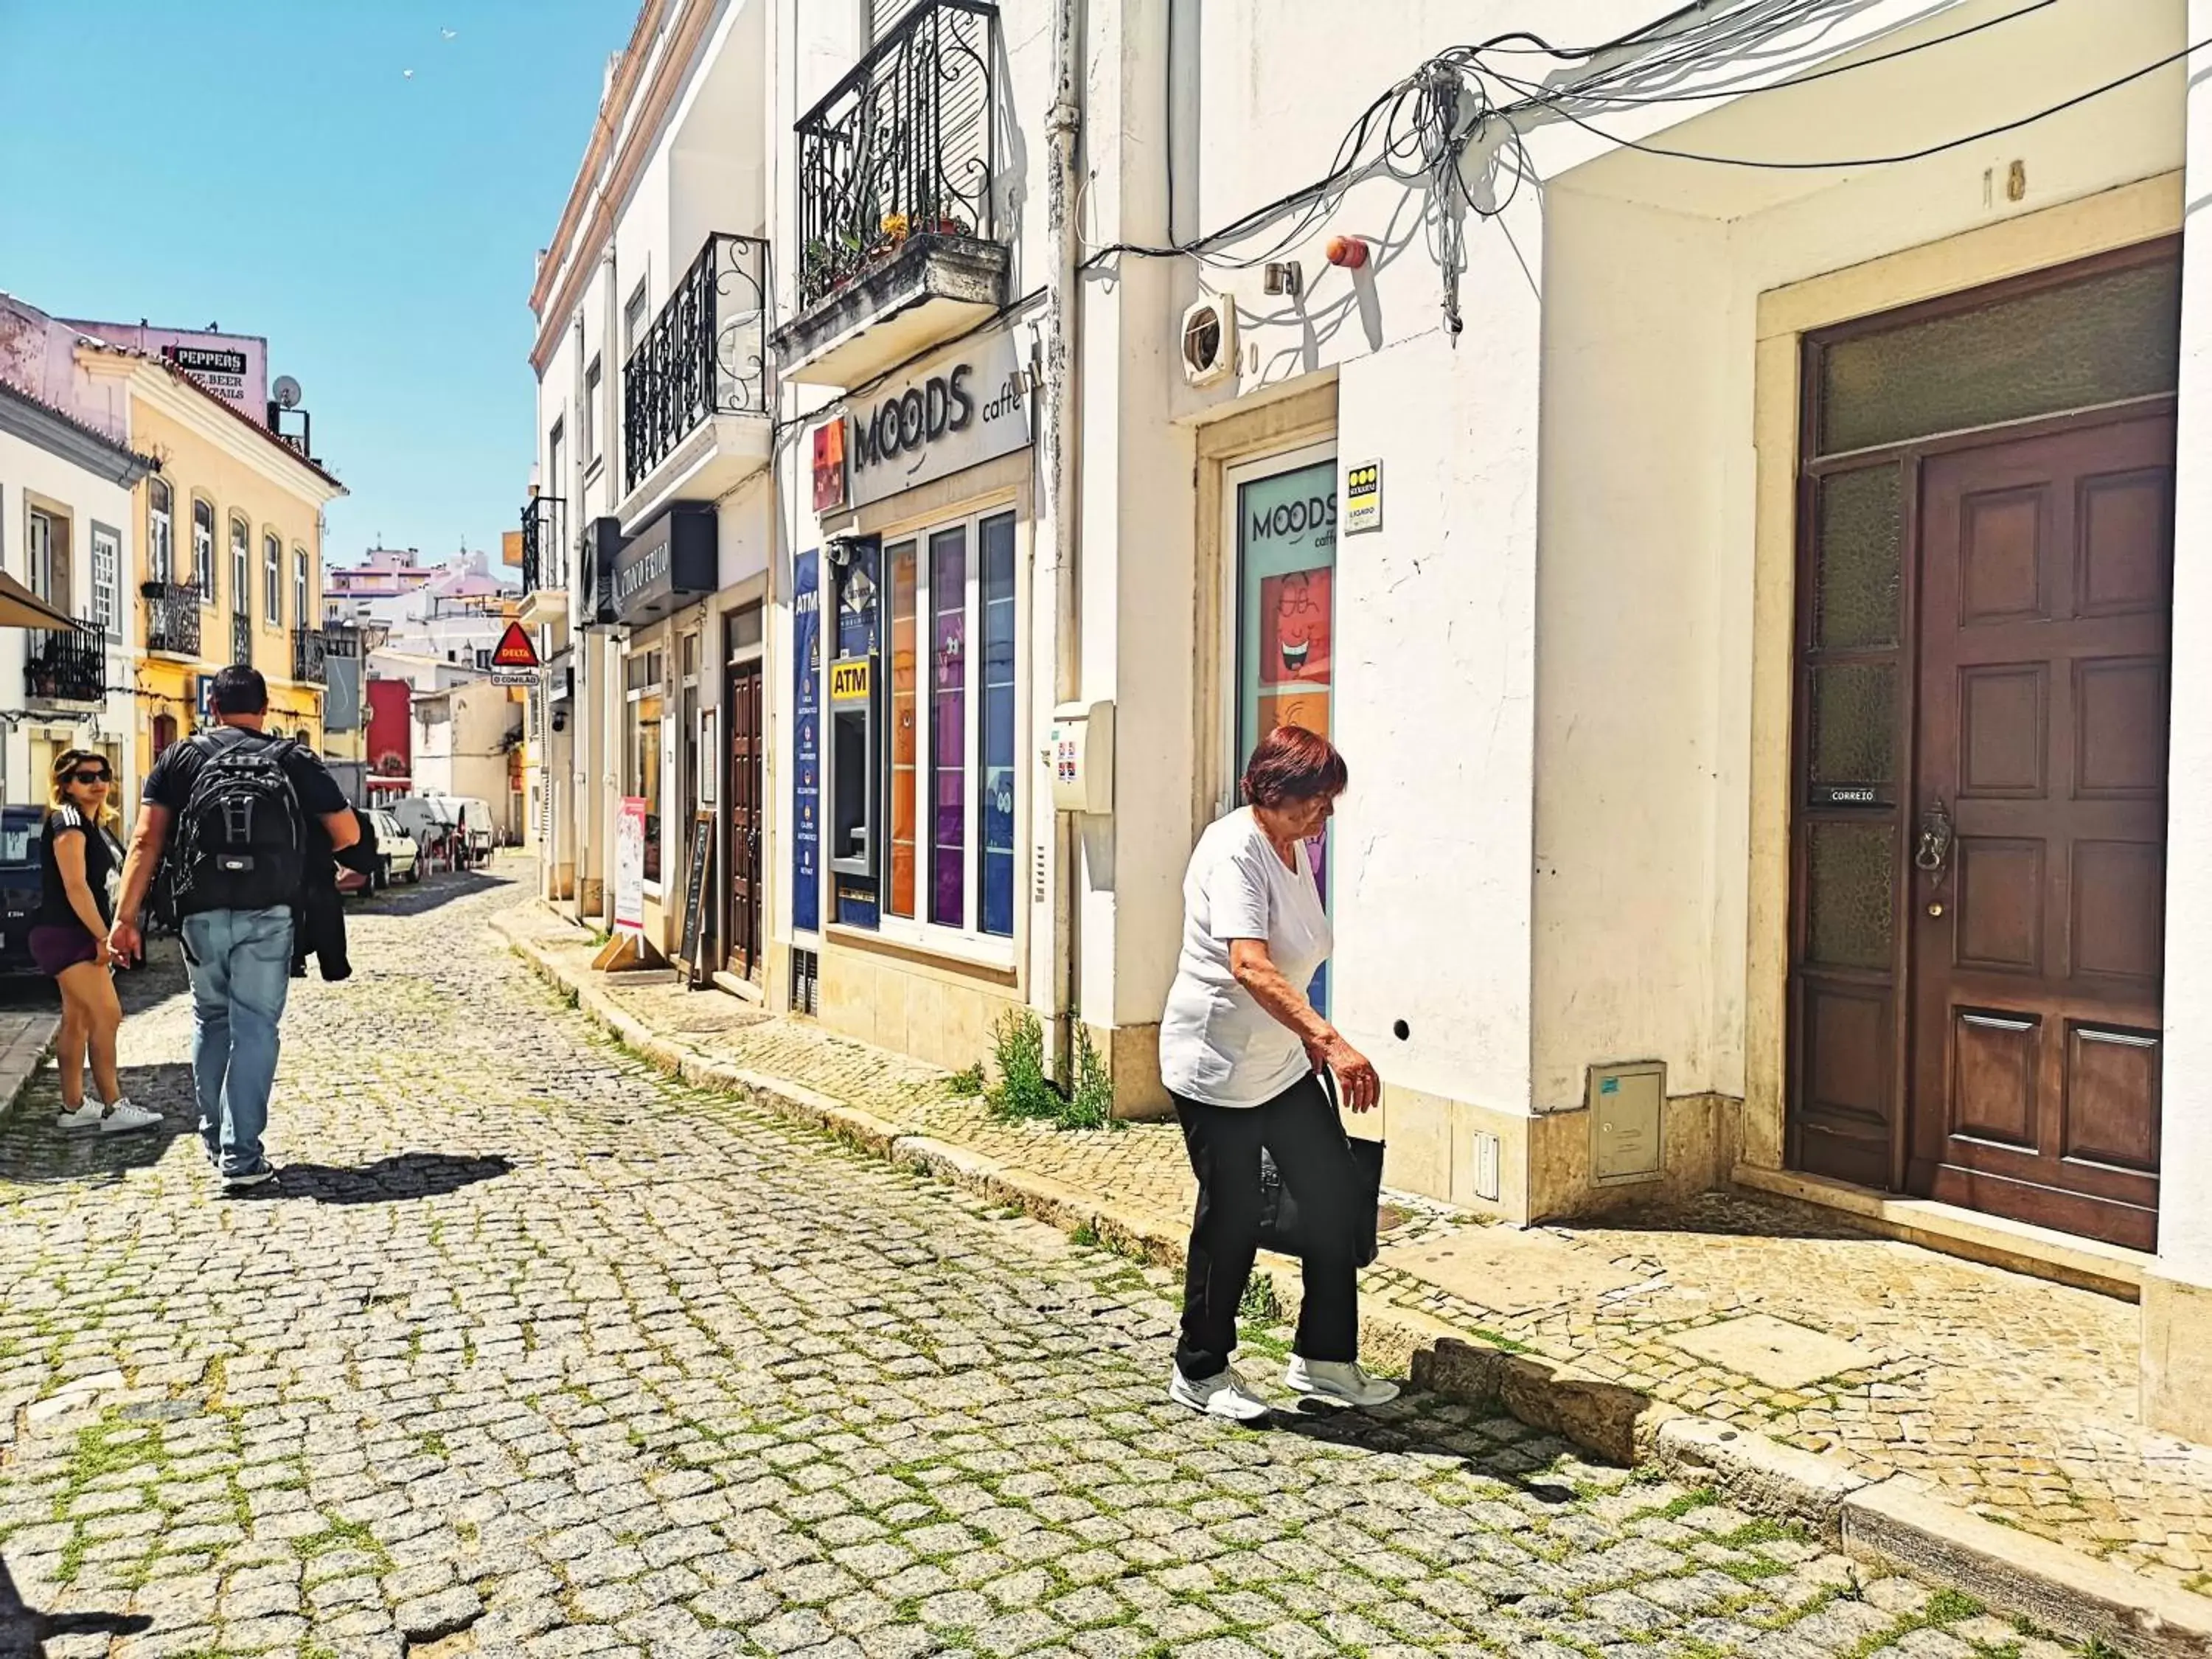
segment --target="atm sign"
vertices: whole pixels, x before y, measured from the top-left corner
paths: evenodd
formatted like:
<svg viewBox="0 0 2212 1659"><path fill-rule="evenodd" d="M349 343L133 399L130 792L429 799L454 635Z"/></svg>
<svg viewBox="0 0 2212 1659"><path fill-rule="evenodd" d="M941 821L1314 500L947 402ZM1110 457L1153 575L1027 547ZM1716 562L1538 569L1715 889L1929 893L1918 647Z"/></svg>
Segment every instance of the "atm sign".
<svg viewBox="0 0 2212 1659"><path fill-rule="evenodd" d="M833 702L866 699L870 691L870 661L866 659L835 661L831 665L830 694Z"/></svg>

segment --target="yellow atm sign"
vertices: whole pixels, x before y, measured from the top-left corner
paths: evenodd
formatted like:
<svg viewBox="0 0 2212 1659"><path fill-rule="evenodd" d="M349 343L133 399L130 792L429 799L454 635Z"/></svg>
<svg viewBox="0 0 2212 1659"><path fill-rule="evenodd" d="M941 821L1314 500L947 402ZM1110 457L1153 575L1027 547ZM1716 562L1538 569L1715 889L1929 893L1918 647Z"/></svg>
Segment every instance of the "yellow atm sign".
<svg viewBox="0 0 2212 1659"><path fill-rule="evenodd" d="M864 658L832 662L830 668L830 696L833 702L864 700L869 696L871 686L871 659Z"/></svg>

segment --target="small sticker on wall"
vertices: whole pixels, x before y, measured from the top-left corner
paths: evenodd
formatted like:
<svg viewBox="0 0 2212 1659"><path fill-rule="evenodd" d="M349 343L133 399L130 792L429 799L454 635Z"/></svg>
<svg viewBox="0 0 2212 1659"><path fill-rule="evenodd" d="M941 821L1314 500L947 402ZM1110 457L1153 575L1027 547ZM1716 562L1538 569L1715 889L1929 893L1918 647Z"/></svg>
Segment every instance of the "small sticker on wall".
<svg viewBox="0 0 2212 1659"><path fill-rule="evenodd" d="M1351 465L1346 469L1344 494L1343 532L1349 534L1379 529L1382 526L1382 466L1379 459Z"/></svg>

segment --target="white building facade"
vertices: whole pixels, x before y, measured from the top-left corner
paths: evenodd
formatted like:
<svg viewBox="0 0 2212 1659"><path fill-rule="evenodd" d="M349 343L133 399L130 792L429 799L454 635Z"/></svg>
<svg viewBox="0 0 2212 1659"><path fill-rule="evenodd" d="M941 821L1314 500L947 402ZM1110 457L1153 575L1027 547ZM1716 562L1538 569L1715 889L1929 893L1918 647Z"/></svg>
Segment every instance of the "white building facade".
<svg viewBox="0 0 2212 1659"><path fill-rule="evenodd" d="M2190 90L2188 42L2212 36L2208 3L1693 7L1616 0L1577 9L1578 40L1536 49L1556 8L1416 0L1373 31L1321 4L1240 10L1140 0L731 0L647 4L540 288L541 506L613 608L567 575L568 659L547 686L574 810L547 890L604 915L617 801L653 773L638 706L657 708L663 895L674 802L744 844L758 939L744 977L844 1031L952 1066L977 1059L1006 1010L1035 1011L1064 1069L1080 1030L1104 1056L1123 1110L1161 1110L1154 1032L1177 947L1183 861L1260 734L1285 720L1324 731L1353 774L1322 854L1338 948L1316 996L1382 1073L1390 1182L1522 1222L1735 1182L1833 1206L1868 1224L2141 1297L2149 1422L2212 1439L2212 1222L2179 1195L2212 1181L2212 485L2176 465L2212 409L2212 289L2182 211L2212 184L2212 93ZM698 416L668 442L749 459L638 491L602 459L621 320L664 232L671 266L716 227L765 240L771 443ZM764 599L759 722L669 716L672 685L696 677L702 710L730 708L731 615ZM711 508L717 589L624 617L645 568L661 582L692 502ZM740 835L686 747L728 770L738 731L762 765Z"/></svg>
<svg viewBox="0 0 2212 1659"><path fill-rule="evenodd" d="M0 629L0 798L17 804L44 804L53 759L72 746L106 752L128 799L135 799L135 746L129 740L135 724L125 637L133 611L123 584L132 569L136 545L131 489L147 473L149 464L130 448L0 381L0 568L79 626L76 631Z"/></svg>

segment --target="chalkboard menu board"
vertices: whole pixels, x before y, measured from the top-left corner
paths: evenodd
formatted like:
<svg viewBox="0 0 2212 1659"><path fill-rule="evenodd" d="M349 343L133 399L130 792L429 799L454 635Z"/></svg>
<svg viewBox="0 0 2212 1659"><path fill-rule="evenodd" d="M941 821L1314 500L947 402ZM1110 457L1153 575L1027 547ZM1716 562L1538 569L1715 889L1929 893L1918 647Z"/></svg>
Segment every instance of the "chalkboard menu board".
<svg viewBox="0 0 2212 1659"><path fill-rule="evenodd" d="M714 815L710 810L696 812L694 825L679 956L689 970L690 982L696 987L705 982L706 974L702 952L706 901L714 832Z"/></svg>

